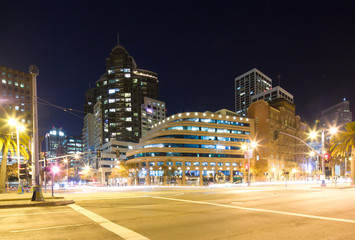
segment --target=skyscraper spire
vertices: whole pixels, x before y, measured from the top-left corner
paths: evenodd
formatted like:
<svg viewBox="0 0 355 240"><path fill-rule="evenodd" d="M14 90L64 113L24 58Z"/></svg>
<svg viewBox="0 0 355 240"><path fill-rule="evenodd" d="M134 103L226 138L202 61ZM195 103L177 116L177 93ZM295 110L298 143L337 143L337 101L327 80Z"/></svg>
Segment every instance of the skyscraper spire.
<svg viewBox="0 0 355 240"><path fill-rule="evenodd" d="M117 45L119 45L119 33L117 33Z"/></svg>

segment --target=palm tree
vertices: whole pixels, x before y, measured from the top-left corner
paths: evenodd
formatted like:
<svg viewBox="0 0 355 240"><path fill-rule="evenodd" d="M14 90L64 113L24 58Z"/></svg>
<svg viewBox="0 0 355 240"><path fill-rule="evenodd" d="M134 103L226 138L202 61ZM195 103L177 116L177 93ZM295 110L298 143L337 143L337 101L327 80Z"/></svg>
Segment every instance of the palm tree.
<svg viewBox="0 0 355 240"><path fill-rule="evenodd" d="M355 185L355 122L350 122L352 123L347 123L345 126L345 131L343 131L336 135L334 139L332 141L331 151L332 156L336 156L345 157L349 155L350 152L352 158L351 163L351 177L352 185Z"/></svg>
<svg viewBox="0 0 355 240"><path fill-rule="evenodd" d="M11 156L12 155L16 155L17 149L17 138L13 139L10 132L2 131L4 132L0 132L0 150L2 154L2 158L0 170L0 193L3 193L5 190L6 177L7 165L7 158L10 151ZM21 134L20 136L19 143L20 147L19 145L20 155L22 155L26 161L27 159L28 161L30 155L28 147L29 145L29 136L25 134Z"/></svg>

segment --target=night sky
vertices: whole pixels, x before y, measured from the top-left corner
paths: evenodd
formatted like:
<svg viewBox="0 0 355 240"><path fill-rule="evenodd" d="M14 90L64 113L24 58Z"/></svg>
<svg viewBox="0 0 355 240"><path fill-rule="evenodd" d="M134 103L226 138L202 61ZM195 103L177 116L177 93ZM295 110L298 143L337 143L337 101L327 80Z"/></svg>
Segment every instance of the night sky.
<svg viewBox="0 0 355 240"><path fill-rule="evenodd" d="M85 91L96 82L105 71L105 60L117 42L117 32L120 36L120 42L134 58L139 68L157 72L159 76L160 86L160 99L166 102L169 115L186 111L214 111L224 108L234 110L234 78L254 68L258 69L273 79L273 87L278 85L277 75L281 75L281 87L293 94L297 112L303 120L311 124L319 116L320 111L338 103L345 97L349 102L354 116L355 106L355 1L261 1L104 1L2 1L0 15L0 65L27 72L30 65L34 64L39 67L38 86L38 94L40 98L60 106L83 110ZM74 116L56 108L40 104L39 109L39 122L40 134L48 132L52 126L62 127L67 135L80 135L83 123L82 118Z"/></svg>

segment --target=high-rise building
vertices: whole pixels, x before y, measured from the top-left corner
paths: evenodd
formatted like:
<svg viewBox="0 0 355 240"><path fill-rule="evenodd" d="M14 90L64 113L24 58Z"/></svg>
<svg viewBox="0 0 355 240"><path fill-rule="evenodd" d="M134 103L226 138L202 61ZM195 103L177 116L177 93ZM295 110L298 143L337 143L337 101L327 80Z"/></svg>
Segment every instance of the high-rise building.
<svg viewBox="0 0 355 240"><path fill-rule="evenodd" d="M327 128L330 126L340 126L350 122L352 122L352 113L350 110L349 101L347 101L344 97L343 101L333 106L322 111L321 114L319 122L319 126L323 128Z"/></svg>
<svg viewBox="0 0 355 240"><path fill-rule="evenodd" d="M272 79L267 76L260 71L255 68L235 78L235 111L242 116L246 116L248 107L250 106L252 97L257 94L268 90L272 88Z"/></svg>
<svg viewBox="0 0 355 240"><path fill-rule="evenodd" d="M142 104L141 120L142 132L142 137L144 137L147 133L149 131L153 128L153 125L165 119L166 109L165 102L159 101L155 99L144 97L144 104Z"/></svg>
<svg viewBox="0 0 355 240"><path fill-rule="evenodd" d="M32 79L30 73L27 73L12 69L4 66L0 66L0 73L1 85L0 89L1 93L0 108L0 114L1 118L6 119L10 117L14 117L18 119L21 123L25 125L29 132L32 132Z"/></svg>
<svg viewBox="0 0 355 240"><path fill-rule="evenodd" d="M102 118L102 105L101 101L98 101L94 106L94 149L96 150L100 148L102 146L103 142L103 137Z"/></svg>
<svg viewBox="0 0 355 240"><path fill-rule="evenodd" d="M96 89L90 91L94 94L88 93L86 100L85 108L88 112L92 110L95 118L95 149L99 149L102 144L112 141L117 141L138 142L142 134L142 122L141 124L142 114L141 107L144 102L144 97L148 97L154 99L158 99L159 91L159 83L157 73L137 68L136 62L126 49L118 43L112 50L109 56L106 60L106 72L96 83ZM100 101L100 106L96 105Z"/></svg>
<svg viewBox="0 0 355 240"><path fill-rule="evenodd" d="M95 141L95 135L94 120L95 122L94 114L90 113L87 113L84 118L84 124L82 133L83 147L83 151L85 152L94 151Z"/></svg>
<svg viewBox="0 0 355 240"><path fill-rule="evenodd" d="M255 102L262 99L268 102L270 102L274 100L274 99L278 99L282 98L292 103L294 102L293 97L293 95L292 95L285 90L279 86L277 86L261 93L255 95L251 97L251 101L254 102Z"/></svg>
<svg viewBox="0 0 355 240"><path fill-rule="evenodd" d="M81 136L66 136L66 138L63 144L64 145L65 153L68 154L81 154L83 151L83 142Z"/></svg>
<svg viewBox="0 0 355 240"><path fill-rule="evenodd" d="M46 133L44 140L44 152L47 152L47 156L50 158L53 158L58 156L65 155L66 151L64 147L64 142L66 138L65 134L64 133L61 128L57 128L53 127L49 132L50 133Z"/></svg>

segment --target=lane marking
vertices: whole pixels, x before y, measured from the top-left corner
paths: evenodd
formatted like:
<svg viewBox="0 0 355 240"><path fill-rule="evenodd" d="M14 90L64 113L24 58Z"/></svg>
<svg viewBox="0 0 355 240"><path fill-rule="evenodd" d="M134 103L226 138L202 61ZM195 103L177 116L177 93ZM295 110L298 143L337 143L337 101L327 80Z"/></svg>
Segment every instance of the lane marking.
<svg viewBox="0 0 355 240"><path fill-rule="evenodd" d="M123 238L127 240L149 240L149 239L140 234L112 222L101 216L90 211L75 204L70 204L68 206L87 217L96 223L108 230Z"/></svg>
<svg viewBox="0 0 355 240"><path fill-rule="evenodd" d="M41 215L46 214L59 213L72 212L69 210L65 210L67 211L58 211L50 212L36 213L20 214L4 215L0 215L0 218L9 217L22 216L27 215L25 216L32 215Z"/></svg>
<svg viewBox="0 0 355 240"><path fill-rule="evenodd" d="M185 202L199 204L216 206L221 207L238 209L245 210L260 212L263 212L272 213L285 215L302 217L323 220L334 221L338 222L355 223L355 220L339 218L326 217L311 215L307 214L303 214L288 212L271 210L261 209L252 208L235 206L222 204L208 202L196 201L179 199L160 197L151 197L154 198L167 200Z"/></svg>
<svg viewBox="0 0 355 240"><path fill-rule="evenodd" d="M28 229L18 230L14 230L9 232L14 233L23 232L34 231L42 230L53 229L59 228L74 227L86 225L90 225L94 223L88 223L86 224L79 224L67 225L57 226L41 228Z"/></svg>

